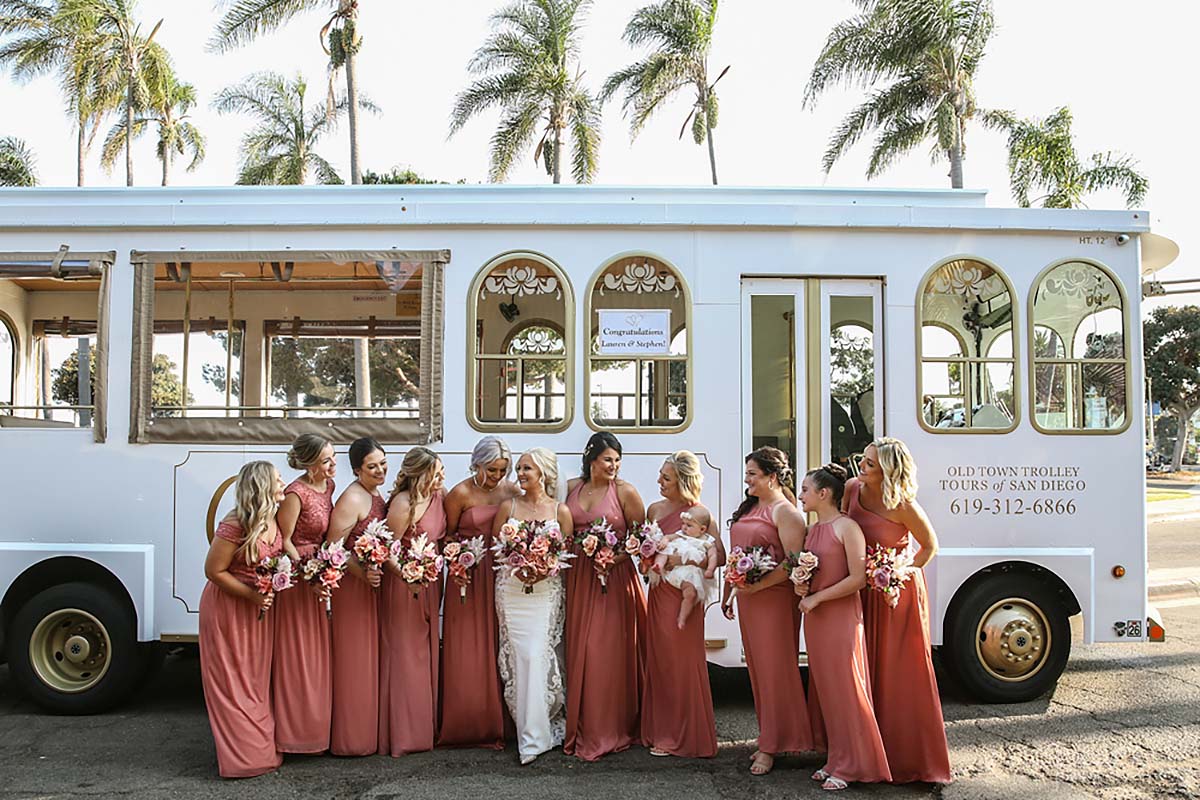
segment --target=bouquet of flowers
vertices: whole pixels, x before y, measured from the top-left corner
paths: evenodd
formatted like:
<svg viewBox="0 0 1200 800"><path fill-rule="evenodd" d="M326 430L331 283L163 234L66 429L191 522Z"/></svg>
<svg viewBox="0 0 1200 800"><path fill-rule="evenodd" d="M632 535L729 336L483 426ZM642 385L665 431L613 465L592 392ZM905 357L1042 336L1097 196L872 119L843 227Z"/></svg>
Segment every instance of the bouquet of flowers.
<svg viewBox="0 0 1200 800"><path fill-rule="evenodd" d="M332 617L331 594L333 590L337 589L346 570L350 554L341 541L331 543L326 542L308 559L304 562L301 572L302 577L311 584L320 586L324 591L324 602L327 618Z"/></svg>
<svg viewBox="0 0 1200 800"><path fill-rule="evenodd" d="M388 547L391 555L399 567L401 577L414 591L414 596L421 589L437 580L440 576L444 565L444 559L437 549L436 543L429 540L426 534L422 533L410 539L407 545L400 539L393 540Z"/></svg>
<svg viewBox="0 0 1200 800"><path fill-rule="evenodd" d="M882 592L889 607L893 608L897 607L904 584L911 578L915 568L912 565L912 557L907 549L889 548L876 544L867 547L866 564L867 587L871 590Z"/></svg>
<svg viewBox="0 0 1200 800"><path fill-rule="evenodd" d="M354 542L353 550L360 563L368 569L380 570L391 555L390 548L394 537L384 520L378 519L370 522Z"/></svg>
<svg viewBox="0 0 1200 800"><path fill-rule="evenodd" d="M782 565L788 570L790 582L794 585L796 595L802 598L808 595L813 577L819 566L819 559L814 553L807 551L799 551L788 555Z"/></svg>
<svg viewBox="0 0 1200 800"><path fill-rule="evenodd" d="M621 538L612 526L604 517L596 519L589 525L576 532L575 541L585 556L591 559L600 581L602 593L607 593L607 575L614 563L619 547L623 546ZM639 544L635 538L634 553Z"/></svg>
<svg viewBox="0 0 1200 800"><path fill-rule="evenodd" d="M636 538L637 542L636 554L640 559L644 567L648 567L661 551L665 543L665 537L657 522L648 521L634 528L626 542L626 549L629 549L629 539Z"/></svg>
<svg viewBox="0 0 1200 800"><path fill-rule="evenodd" d="M498 571L507 570L511 576L526 579L525 593L532 593L533 589L531 583L540 578L557 575L560 571L570 567L569 560L575 556L568 552L564 534L556 520L540 521L526 521L510 518L501 528L492 547L496 563L494 569Z"/></svg>
<svg viewBox="0 0 1200 800"><path fill-rule="evenodd" d="M767 548L763 546L744 548L737 546L730 551L728 562L725 572L725 582L732 587L730 599L734 597L738 588L758 582L767 574L776 568L777 564Z"/></svg>
<svg viewBox="0 0 1200 800"><path fill-rule="evenodd" d="M294 586L294 570L290 557L285 554L275 557L263 558L256 567L256 589L264 596L280 592ZM259 621L265 616L265 610L260 608L258 617Z"/></svg>
<svg viewBox="0 0 1200 800"><path fill-rule="evenodd" d="M482 560L486 553L485 539L482 535L460 541L452 541L446 544L443 549L443 555L447 564L450 577L458 582L460 590L460 603L465 603L467 588L471 581L471 572Z"/></svg>

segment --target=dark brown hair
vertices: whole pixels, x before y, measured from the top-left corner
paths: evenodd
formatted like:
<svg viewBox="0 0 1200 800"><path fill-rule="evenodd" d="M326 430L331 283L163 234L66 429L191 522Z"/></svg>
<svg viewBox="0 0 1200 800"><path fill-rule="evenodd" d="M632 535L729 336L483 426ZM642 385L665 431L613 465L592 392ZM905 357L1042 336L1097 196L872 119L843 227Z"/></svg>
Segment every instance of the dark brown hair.
<svg viewBox="0 0 1200 800"><path fill-rule="evenodd" d="M779 481L781 487L786 498L795 506L796 500L793 489L793 472L789 464L787 454L777 448L769 446L763 446L749 453L744 459L744 463L754 462L765 475L775 475ZM759 498L751 495L747 491L745 498L733 514L730 523L736 522L758 504Z"/></svg>
<svg viewBox="0 0 1200 800"><path fill-rule="evenodd" d="M622 452L622 447L616 436L606 431L601 431L591 435L583 452L581 477L586 481L590 480L591 465L606 449L614 449L620 456Z"/></svg>
<svg viewBox="0 0 1200 800"><path fill-rule="evenodd" d="M840 509L846 481L848 477L848 471L840 464L830 463L819 468L809 471L806 476L817 490L829 489L833 496L834 505Z"/></svg>

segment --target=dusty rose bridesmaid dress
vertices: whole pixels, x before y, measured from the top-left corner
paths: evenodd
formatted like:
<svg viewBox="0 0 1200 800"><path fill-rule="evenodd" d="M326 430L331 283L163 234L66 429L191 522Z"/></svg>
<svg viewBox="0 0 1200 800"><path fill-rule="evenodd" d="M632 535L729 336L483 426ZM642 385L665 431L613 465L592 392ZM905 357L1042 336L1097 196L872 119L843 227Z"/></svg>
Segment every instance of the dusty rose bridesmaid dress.
<svg viewBox="0 0 1200 800"><path fill-rule="evenodd" d="M498 510L497 505L477 505L462 511L455 540L462 541L482 535L488 549L485 556L471 571L471 582L463 599L456 583L447 580L443 616L443 636L439 687L441 696L441 719L437 743L439 747L481 747L500 750L504 748L505 716L501 681L498 669L498 627L495 603L495 576L491 551L493 521Z"/></svg>
<svg viewBox="0 0 1200 800"><path fill-rule="evenodd" d="M437 720L439 640L440 579L424 588L415 596L403 579L386 570L381 588L380 623L382 634L379 673L379 753L396 757L410 753L427 751L433 749ZM433 542L440 542L446 530L444 494L440 491L432 497L426 510L404 537L406 542L422 533Z"/></svg>
<svg viewBox="0 0 1200 800"><path fill-rule="evenodd" d="M828 749L825 772L848 782L878 782L891 780L886 756L873 711L863 627L862 604L856 592L848 596L824 602L804 617L803 624L809 664L809 713L819 749ZM815 593L842 581L849 573L844 544L835 538L834 524L830 522L809 526L804 548L819 557L819 566L810 589Z"/></svg>
<svg viewBox="0 0 1200 800"><path fill-rule="evenodd" d="M322 603L305 582L299 582L295 589L281 593L275 600L271 612L275 617L275 635L272 680L272 698L276 724L276 740L279 751L289 753L321 753L329 748L332 704L332 650L330 624ZM285 489L285 493L295 494L301 502L301 510L292 535L292 541L302 561L310 557L319 547L327 532L333 504L334 482L328 479L325 493L319 493L302 480L295 480Z"/></svg>
<svg viewBox="0 0 1200 800"><path fill-rule="evenodd" d="M902 591L897 607L889 608L881 593L867 589L862 591L866 643L876 717L887 754L893 782L900 783L919 781L949 784L951 772L943 715L931 655L928 620L929 604L923 573L918 571ZM863 529L868 545L877 544L892 548L906 548L909 544L909 531L903 526L864 508L858 500L862 484L856 479L847 483L848 514Z"/></svg>
<svg viewBox="0 0 1200 800"><path fill-rule="evenodd" d="M566 651L567 681L567 724L564 752L592 762L609 753L618 752L640 742L639 708L642 682L642 633L646 620L646 602L640 577L633 561L628 558L609 572L606 594L589 559L577 558L566 573L567 590ZM601 500L588 512L581 507L579 498L582 482L571 492L566 502L577 531L603 516L622 537L627 530L615 481Z"/></svg>
<svg viewBox="0 0 1200 800"><path fill-rule="evenodd" d="M737 594L737 613L745 658L750 676L759 728L758 749L765 753L774 754L814 750L814 743L799 665L799 639L800 617L797 599L788 581L751 594ZM731 545L745 547L766 546L777 561L786 556L769 507L760 501L730 527Z"/></svg>
<svg viewBox="0 0 1200 800"><path fill-rule="evenodd" d="M681 591L663 580L659 580L649 589L645 642L646 659L641 712L641 739L645 745L682 757L714 757L717 752L715 723L704 642L705 609L699 606L692 611L683 630L678 629L677 622L683 595ZM675 534L681 529L680 509L664 516L657 521L664 534Z"/></svg>
<svg viewBox="0 0 1200 800"><path fill-rule="evenodd" d="M230 594L208 581L201 597L199 612L199 636L202 686L214 740L220 776L226 778L254 777L277 769L283 760L275 744L275 725L271 705L271 670L275 615L272 609L260 620L256 604ZM230 565L229 573L253 588L255 571L239 553ZM226 519L218 527L214 535L240 546L244 539L240 524ZM274 543L259 545L259 559L276 556L283 552L282 536L277 534Z"/></svg>
<svg viewBox="0 0 1200 800"><path fill-rule="evenodd" d="M330 753L341 756L358 756L371 755L377 753L380 713L379 690L379 670L380 632L378 607L380 590L372 589L367 583L348 572L333 596L332 644L333 660L333 702ZM371 521L386 518L386 503L380 495L373 495L371 512L346 536L344 543L348 550Z"/></svg>

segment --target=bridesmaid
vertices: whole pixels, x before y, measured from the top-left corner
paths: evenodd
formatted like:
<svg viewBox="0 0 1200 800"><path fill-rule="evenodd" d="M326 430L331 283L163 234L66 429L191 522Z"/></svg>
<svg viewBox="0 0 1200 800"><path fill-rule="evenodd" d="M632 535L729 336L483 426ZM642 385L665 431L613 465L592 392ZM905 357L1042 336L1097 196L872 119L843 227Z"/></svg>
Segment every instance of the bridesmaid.
<svg viewBox="0 0 1200 800"><path fill-rule="evenodd" d="M633 561L622 552L608 572L606 594L590 560L577 558L567 572L566 658L567 662L567 725L563 751L590 762L640 742L639 706L641 693L641 631L645 624L645 599L640 578ZM634 487L618 478L622 447L614 435L600 431L590 438L583 454L582 477L570 481L566 503L577 532L603 517L623 537L630 525L643 523L645 516L643 501Z"/></svg>
<svg viewBox="0 0 1200 800"><path fill-rule="evenodd" d="M500 750L504 748L505 718L501 681L497 665L498 651L493 560L491 552L493 523L501 503L520 494L517 486L508 479L513 458L508 446L500 437L486 436L477 443L471 455L470 475L450 490L445 501L448 534L458 542L482 536L487 548L484 558L473 568L464 599L457 590L449 589L443 612L443 637L439 688L441 696L441 718L437 745L446 747L471 746Z"/></svg>
<svg viewBox="0 0 1200 800"><path fill-rule="evenodd" d="M736 596L745 658L750 676L759 728L758 748L752 756L751 775L760 776L771 772L776 754L815 749L798 661L800 614L785 570L780 566L757 582L738 589ZM731 518L730 541L732 546L766 547L778 563L788 554L803 549L805 533L804 517L794 504L794 496L787 486L793 475L785 453L769 445L752 451L745 459L746 497ZM725 618L734 619L733 599L726 584L722 605Z"/></svg>
<svg viewBox="0 0 1200 800"><path fill-rule="evenodd" d="M380 627L382 632L380 680L379 754L397 756L433 749L437 719L440 585L442 578L422 588L415 588L402 580L399 562L393 559L387 562L380 599ZM407 544L421 534L437 544L444 536L446 525L443 497L444 471L438 455L427 447L414 447L405 454L388 503L387 522L395 537Z"/></svg>
<svg viewBox="0 0 1200 800"><path fill-rule="evenodd" d="M704 642L704 613L699 608L691 614L684 629L678 629L677 621L682 601L682 592L664 580L653 581L648 596L647 621L645 631L645 678L642 692L641 739L654 756L713 757L717 752L715 724ZM677 533L681 527L680 513L699 507L703 479L698 458L689 451L681 450L667 457L659 471L658 486L663 499L652 503L647 510L647 518L657 523L664 534ZM711 522L709 532L717 542L719 564L725 564L725 555L716 524Z"/></svg>
<svg viewBox="0 0 1200 800"><path fill-rule="evenodd" d="M236 486L236 508L220 522L203 567L208 581L202 594L199 611L199 637L203 691L213 734L220 776L227 778L252 777L278 769L282 758L275 745L275 729L270 696L274 614L266 613L272 606L273 594L261 595L255 588L255 567L262 558L279 556L284 548L274 516L279 502L283 500L283 482L274 466L266 461L253 461L241 467Z"/></svg>
<svg viewBox="0 0 1200 800"><path fill-rule="evenodd" d="M348 570L333 598L332 643L333 701L330 753L342 756L374 755L378 748L379 720L379 625L377 595L381 580L380 570L363 568L352 556ZM386 516L387 506L379 491L387 476L386 455L378 442L368 436L354 441L349 448L349 461L356 478L340 496L332 512L327 542L341 541L349 549L368 524Z"/></svg>
<svg viewBox="0 0 1200 800"><path fill-rule="evenodd" d="M812 775L827 791L847 789L848 782L878 782L891 780L888 765L872 705L859 590L865 586L865 540L859 525L839 511L847 475L844 466L830 464L806 474L799 495L805 511L816 514L817 522L808 529L804 546L820 560L808 594L800 602L809 662L809 711L816 737L827 744L826 764Z"/></svg>
<svg viewBox="0 0 1200 800"><path fill-rule="evenodd" d="M281 753L322 753L329 748L332 701L332 681L330 625L319 594L315 597L308 590L282 593L274 609L276 635L274 647L272 697L276 720L276 744ZM287 486L277 517L285 551L297 566L314 554L327 533L332 512L336 464L333 445L318 434L303 434L295 440L287 456L289 466L305 473Z"/></svg>
<svg viewBox="0 0 1200 800"><path fill-rule="evenodd" d="M894 782L950 783L952 775L938 689L931 659L929 628L929 603L922 569L936 555L938 538L917 499L916 467L908 448L898 438L880 438L866 448L860 463L860 475L848 482L843 509L863 530L867 544L895 548L909 548L911 536L920 547L913 560L915 569L895 608L889 607L880 592L863 590L865 632L875 711Z"/></svg>

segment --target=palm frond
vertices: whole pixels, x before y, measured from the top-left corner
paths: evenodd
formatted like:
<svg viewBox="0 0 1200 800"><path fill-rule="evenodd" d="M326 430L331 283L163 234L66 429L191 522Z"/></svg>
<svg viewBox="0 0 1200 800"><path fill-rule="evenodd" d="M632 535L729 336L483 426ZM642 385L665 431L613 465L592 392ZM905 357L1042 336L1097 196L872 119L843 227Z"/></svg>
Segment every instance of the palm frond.
<svg viewBox="0 0 1200 800"><path fill-rule="evenodd" d="M344 181L338 174L332 164L320 156L315 154L310 154L309 159L309 164L312 168L318 184L325 185L343 185Z"/></svg>
<svg viewBox="0 0 1200 800"><path fill-rule="evenodd" d="M327 4L324 0L238 0L224 4L230 6L219 22L207 45L211 52L220 53L250 43L260 35L277 30L299 14Z"/></svg>
<svg viewBox="0 0 1200 800"><path fill-rule="evenodd" d="M491 161L489 175L489 180L493 182L504 182L519 152L527 148L533 138L541 112L540 107L534 102L529 102L522 106L508 109L491 140Z"/></svg>
<svg viewBox="0 0 1200 800"><path fill-rule="evenodd" d="M927 121L908 119L894 119L881 133L874 145L866 173L868 178L876 178L897 160L919 145L929 134L929 125Z"/></svg>
<svg viewBox="0 0 1200 800"><path fill-rule="evenodd" d="M600 115L598 103L585 90L579 89L574 94L568 107L569 122L573 142L572 161L572 176L577 183L589 183L593 181L598 168L598 153L600 142Z"/></svg>
<svg viewBox="0 0 1200 800"><path fill-rule="evenodd" d="M126 147L127 129L125 117L121 117L111 128L104 141L101 152L101 166L105 169L106 173L110 173ZM136 140L143 135L150 120L143 118L135 118L132 138Z"/></svg>
<svg viewBox="0 0 1200 800"><path fill-rule="evenodd" d="M496 105L506 105L516 98L528 95L528 79L519 72L507 72L502 74L483 77L477 80L456 97L451 115L450 136L454 135L474 116Z"/></svg>
<svg viewBox="0 0 1200 800"><path fill-rule="evenodd" d="M13 137L0 138L0 186L10 186L31 187L37 184L34 155L23 140Z"/></svg>
<svg viewBox="0 0 1200 800"><path fill-rule="evenodd" d="M1149 180L1137 170L1137 162L1129 156L1119 155L1108 152L1103 154L1093 154L1091 158L1091 166L1080 175L1081 183L1085 193L1112 189L1123 191L1127 208L1132 208L1142 203L1148 191Z"/></svg>
<svg viewBox="0 0 1200 800"><path fill-rule="evenodd" d="M907 121L924 117L928 114L929 97L918 76L909 76L906 80L900 81L884 90L873 93L867 101L853 110L844 118L835 131L822 158L822 170L828 175L838 159L851 147L858 142L867 131L884 127L897 120Z"/></svg>

